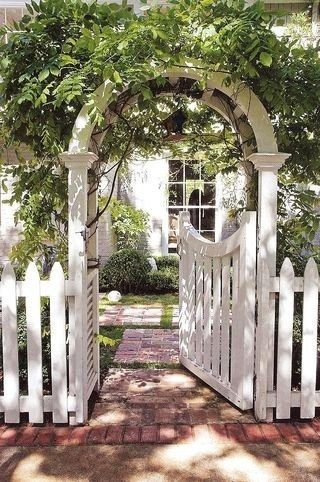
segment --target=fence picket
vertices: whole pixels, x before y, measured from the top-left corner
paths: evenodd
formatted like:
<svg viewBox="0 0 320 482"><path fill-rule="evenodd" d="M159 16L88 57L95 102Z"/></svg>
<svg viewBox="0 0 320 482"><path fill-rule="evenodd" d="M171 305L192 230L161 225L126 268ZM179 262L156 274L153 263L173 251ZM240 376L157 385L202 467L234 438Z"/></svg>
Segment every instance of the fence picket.
<svg viewBox="0 0 320 482"><path fill-rule="evenodd" d="M2 287L2 331L3 353L3 382L5 418L5 423L19 423L20 419L19 396L19 376L18 353L17 323L16 288L16 280L14 270L9 262L4 268L1 281Z"/></svg>
<svg viewBox="0 0 320 482"><path fill-rule="evenodd" d="M303 311L303 325L302 348L302 361L301 384L301 418L312 418L315 416L316 396L316 381L317 359L317 339L318 297L319 275L317 267L314 259L310 259L307 264L304 275L304 288Z"/></svg>
<svg viewBox="0 0 320 482"><path fill-rule="evenodd" d="M243 348L239 342L242 338L241 331L243 328L242 323L243 321L240 316L238 308L239 296L239 273L240 249L233 255L232 280L232 317L231 340L231 379L232 389L239 392L243 376L242 367L239 361L241 358Z"/></svg>
<svg viewBox="0 0 320 482"><path fill-rule="evenodd" d="M221 262L220 258L213 258L213 273L212 277L213 289L213 298L212 303L213 307L212 320L212 372L213 376L218 377L220 373L221 336L220 309L221 311Z"/></svg>
<svg viewBox="0 0 320 482"><path fill-rule="evenodd" d="M203 366L203 258L198 252L196 255L196 362L198 366Z"/></svg>
<svg viewBox="0 0 320 482"><path fill-rule="evenodd" d="M204 326L203 330L204 340L204 369L210 372L211 366L211 357L212 335L211 303L212 301L212 260L207 257L204 260L204 312L203 316L204 320Z"/></svg>
<svg viewBox="0 0 320 482"><path fill-rule="evenodd" d="M51 339L51 365L52 383L53 423L65 423L68 421L67 392L67 369L66 346L66 326L65 287L65 282L63 270L59 263L55 263L52 269L50 276L51 293L50 300L50 317Z"/></svg>
<svg viewBox="0 0 320 482"><path fill-rule="evenodd" d="M27 269L25 282L27 291L26 302L27 338L28 381L28 394L30 402L29 409L29 423L43 423L43 382L42 359L42 343L41 320L40 285L40 279L38 270L35 263L30 263Z"/></svg>
<svg viewBox="0 0 320 482"><path fill-rule="evenodd" d="M221 377L223 382L229 382L229 353L230 331L230 256L226 256L222 258L222 294L221 317Z"/></svg>
<svg viewBox="0 0 320 482"><path fill-rule="evenodd" d="M291 400L292 359L293 320L294 310L294 272L292 264L290 260L286 258L282 266L280 273L279 315L278 338L278 352L277 375L277 403L276 414L278 419L290 418Z"/></svg>
<svg viewBox="0 0 320 482"><path fill-rule="evenodd" d="M187 322L188 326L188 358L193 361L195 357L195 295L195 260L194 251L189 247L187 254L188 280L187 284L188 288L187 309L188 318Z"/></svg>

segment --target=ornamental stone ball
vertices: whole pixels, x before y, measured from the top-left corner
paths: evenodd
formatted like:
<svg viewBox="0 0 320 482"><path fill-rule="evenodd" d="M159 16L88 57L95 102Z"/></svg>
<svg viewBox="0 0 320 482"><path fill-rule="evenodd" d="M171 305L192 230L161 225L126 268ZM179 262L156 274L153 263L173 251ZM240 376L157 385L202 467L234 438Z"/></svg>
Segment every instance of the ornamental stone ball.
<svg viewBox="0 0 320 482"><path fill-rule="evenodd" d="M107 296L109 301L112 302L118 302L120 301L122 297L119 291L111 291Z"/></svg>

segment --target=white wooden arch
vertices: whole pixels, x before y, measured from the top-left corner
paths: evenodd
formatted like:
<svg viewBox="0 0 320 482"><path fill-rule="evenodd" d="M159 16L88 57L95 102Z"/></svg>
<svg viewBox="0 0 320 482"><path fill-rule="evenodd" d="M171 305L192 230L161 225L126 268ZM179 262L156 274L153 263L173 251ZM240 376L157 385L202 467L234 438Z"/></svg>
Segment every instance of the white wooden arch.
<svg viewBox="0 0 320 482"><path fill-rule="evenodd" d="M72 311L73 315L69 321L70 329L74 331L76 339L83 343L83 350L74 353L77 368L76 381L82 389L82 397L78 397L77 422L81 422L87 419L87 400L93 387L88 381L93 359L88 357L92 346L93 335L98 331L98 317L92 322L92 309L87 308L94 305L94 312L98 314L98 275L88 268L88 258L98 258L98 249L97 232L89 233L86 227L96 214L97 208L97 191L88 196L88 169L99 159L95 153L89 152L91 139L95 126L90 117L92 103L84 105L76 119L73 129L68 151L59 156L69 170L68 186L69 198L68 236L69 256L69 279L75 280L75 288L82 302L80 306ZM218 72L211 72L209 66L193 59L185 59L181 65L158 70L158 75L163 75L172 83L182 78L197 80L205 80L206 88L201 100L226 118L238 132L241 138L245 138L253 132L255 139L257 152L253 153L249 149L245 154L259 172L258 233L258 283L259 281L259 266L266 262L271 276L276 276L277 188L277 178L278 170L290 155L279 152L272 124L267 112L260 100L249 87L242 83L225 83L226 75ZM113 101L113 82L106 80L93 94L94 104L107 118L109 123L116 121L113 113L108 111L109 104ZM95 373L99 373L99 354L96 348L94 355ZM89 318L91 325L91 342L82 334L87 333ZM269 370L268 387L273 387L273 369ZM227 109L221 99L221 93L231 101ZM137 98L133 96L128 103L127 109L134 104Z"/></svg>
<svg viewBox="0 0 320 482"><path fill-rule="evenodd" d="M215 95L215 90L222 92L232 100L233 100L237 107L233 114L239 119L244 115L247 119L253 130L257 145L258 152L271 153L278 153L277 145L272 124L266 110L261 102L251 89L242 83L226 85L225 80L228 75L218 72L208 72L208 66L194 59L185 59L183 65L170 67L166 69L158 69L158 74L171 79L185 78L199 81L204 79L205 72L206 90L204 95L201 100L232 122L225 111L222 104ZM95 126L90 117L90 112L92 105L85 104L81 110L75 122L68 151L70 154L74 154L88 151L92 134ZM113 93L114 85L111 81L107 80L97 88L93 95L94 104L102 113L106 112Z"/></svg>

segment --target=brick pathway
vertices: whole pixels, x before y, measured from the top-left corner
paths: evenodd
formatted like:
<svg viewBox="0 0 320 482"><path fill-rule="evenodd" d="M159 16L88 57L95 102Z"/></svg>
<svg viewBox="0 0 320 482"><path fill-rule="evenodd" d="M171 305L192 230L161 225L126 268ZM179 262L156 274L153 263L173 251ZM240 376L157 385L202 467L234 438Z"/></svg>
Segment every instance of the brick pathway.
<svg viewBox="0 0 320 482"><path fill-rule="evenodd" d="M190 373L182 368L168 369L134 369L114 368L109 371L100 392L100 397L94 408L90 421L90 425L113 424L121 424L131 426L146 426L159 424L198 425L204 425L212 423L232 423L237 422L254 423L252 412L242 412L233 406Z"/></svg>
<svg viewBox="0 0 320 482"><path fill-rule="evenodd" d="M113 306L107 306L104 313L100 317L100 326L122 326L139 325L160 326L162 311L162 306L136 305L129 306L119 305L115 305ZM178 327L178 309L176 306L174 309L172 322L174 326Z"/></svg>
<svg viewBox="0 0 320 482"><path fill-rule="evenodd" d="M308 423L244 424L240 423L210 424L193 425L187 424L179 425L173 424L137 426L119 425L104 425L92 427L86 426L73 428L69 427L30 427L20 428L0 427L0 447L25 446L59 446L102 445L139 444L149 444L194 443L198 445L205 444L229 443L246 444L273 444L282 443L293 444L320 443L320 420Z"/></svg>
<svg viewBox="0 0 320 482"><path fill-rule="evenodd" d="M139 362L179 364L179 335L178 330L164 329L126 329L124 333L123 338L119 346L115 356L114 361L120 363L130 363Z"/></svg>

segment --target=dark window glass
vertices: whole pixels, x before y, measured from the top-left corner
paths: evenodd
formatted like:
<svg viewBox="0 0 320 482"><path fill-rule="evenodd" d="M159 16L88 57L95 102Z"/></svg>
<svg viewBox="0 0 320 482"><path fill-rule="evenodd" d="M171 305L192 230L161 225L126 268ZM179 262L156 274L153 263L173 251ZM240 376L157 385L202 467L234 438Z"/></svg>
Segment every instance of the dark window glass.
<svg viewBox="0 0 320 482"><path fill-rule="evenodd" d="M204 187L204 192L201 198L201 203L202 205L206 205L215 206L215 187L211 184L205 184Z"/></svg>
<svg viewBox="0 0 320 482"><path fill-rule="evenodd" d="M169 162L169 181L179 181L183 182L183 162L178 160L172 160L170 161Z"/></svg>
<svg viewBox="0 0 320 482"><path fill-rule="evenodd" d="M183 206L183 184L170 184L169 187L169 205L172 206Z"/></svg>

